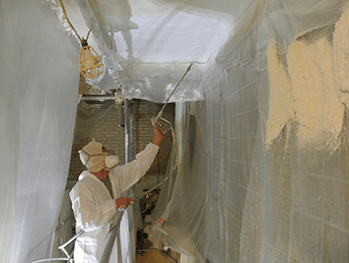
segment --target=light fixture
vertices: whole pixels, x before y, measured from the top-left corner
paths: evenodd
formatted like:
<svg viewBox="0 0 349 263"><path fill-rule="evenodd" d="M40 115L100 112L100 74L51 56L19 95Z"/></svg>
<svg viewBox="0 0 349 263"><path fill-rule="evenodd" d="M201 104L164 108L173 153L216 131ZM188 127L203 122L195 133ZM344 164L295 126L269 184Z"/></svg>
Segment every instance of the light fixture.
<svg viewBox="0 0 349 263"><path fill-rule="evenodd" d="M99 56L96 52L92 47L88 45L87 40L91 31L91 29L90 29L86 38L86 39L80 37L68 18L66 13L65 8L61 0L59 0L61 4L63 12L69 24L74 31L76 35L79 39L81 43L82 46L80 50L79 57L79 68L81 73L85 78L94 79L98 78L102 73L104 69L104 66Z"/></svg>
<svg viewBox="0 0 349 263"><path fill-rule="evenodd" d="M82 75L86 78L95 79L99 77L102 74L104 66L100 58L96 52L92 47L87 44L87 39L82 38L81 40L82 48L80 49L79 58L79 68Z"/></svg>

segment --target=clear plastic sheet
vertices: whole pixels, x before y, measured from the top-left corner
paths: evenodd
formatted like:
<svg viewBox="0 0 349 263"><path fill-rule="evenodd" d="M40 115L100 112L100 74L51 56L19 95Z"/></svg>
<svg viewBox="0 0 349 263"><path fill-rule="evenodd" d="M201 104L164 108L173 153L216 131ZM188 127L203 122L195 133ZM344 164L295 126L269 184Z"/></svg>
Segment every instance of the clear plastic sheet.
<svg viewBox="0 0 349 263"><path fill-rule="evenodd" d="M0 87L1 109L0 118L1 122L0 135L0 140L2 156L1 163L3 170L1 174L1 203L1 236L0 246L2 262L29 262L33 260L50 257L52 240L62 201L68 173L75 118L79 76L79 72L77 67L78 51L74 42L68 38L49 5L44 4L40 1L10 1L0 2L0 29L1 33L0 50L1 65L0 70L1 82Z"/></svg>
<svg viewBox="0 0 349 263"><path fill-rule="evenodd" d="M202 100L202 95L195 91L202 79L202 75L206 70L206 63L213 60L219 49L231 32L234 24L230 13L236 6L225 0L213 5L211 1L162 1L154 0L143 3L133 0L106 1L94 0L74 0L86 22L87 27L92 29L92 35L100 51L106 67L105 73L95 81L88 80L88 83L103 90L113 89L120 81L123 85L125 97L130 98L146 99L159 103L164 103L190 63L194 63L193 68L181 85L181 89L170 100L175 101L189 101Z"/></svg>
<svg viewBox="0 0 349 263"><path fill-rule="evenodd" d="M73 232L73 228L75 227L75 220L73 211L71 208L71 203L69 193L74 185L75 181L68 181L64 194L63 198L60 212L58 220L56 226L53 239L52 245L52 249L50 257L53 258L65 258L66 256L63 251L58 248L67 242L71 237L75 235ZM74 244L73 242L64 248L69 255L73 252Z"/></svg>
<svg viewBox="0 0 349 263"><path fill-rule="evenodd" d="M185 255L192 262L257 262L348 262L348 236L348 113L345 114L339 148L333 151L302 146L297 137L298 123L290 121L269 147L265 145L266 128L269 111L269 80L266 49L271 38L275 40L281 57L287 56L288 47L296 38L316 29L325 29L331 42L331 28L343 11L344 0L318 0L296 1L292 0L226 1L151 1L156 6L173 5L172 13L159 26L174 24L195 8L208 17L221 14L226 21L220 25L228 30L229 35L223 47L219 44L209 52L168 63L176 58L157 56L153 65L147 50L133 49L148 58L139 62L136 56L128 61L119 54L115 44L133 30L132 18L138 17L126 6L138 1L123 1L125 16L121 23L126 32L111 40L110 35L118 29L105 23L91 10L104 1L76 0L108 69L93 85L105 90L113 89L120 80L125 85L125 97L164 102L191 62L195 65L171 100L177 102L175 127L179 161L177 172L162 188L161 195L154 216L154 226L158 235L164 235L167 246ZM65 189L73 137L79 77L77 65L78 50L75 39L69 37L54 16L59 10L56 1L31 1L8 0L0 2L0 45L1 71L0 122L1 162L4 172L1 177L1 210L1 230L0 245L4 262L24 262L47 257L51 254L53 237ZM163 43L148 32L148 47L160 47ZM168 173L172 168L177 157L174 149L168 164ZM129 52L125 47L119 51L124 55ZM183 11L177 18L174 14L178 11ZM179 48L173 54L181 54Z"/></svg>
<svg viewBox="0 0 349 263"><path fill-rule="evenodd" d="M76 120L75 124L74 137L74 141L78 141L84 139L94 131L105 119L108 114L115 106L114 101L108 100L97 103L88 103L84 101L80 101L77 107Z"/></svg>
<svg viewBox="0 0 349 263"><path fill-rule="evenodd" d="M266 52L270 39L275 39L279 48L280 57L286 56L289 45L299 36L306 34L310 42L324 36L331 42L332 26L339 19L344 1L301 1L269 1L268 8L258 21L249 21L251 25L242 38L227 44L218 57L216 70L226 70L212 87L202 82L205 100L194 108L188 102L175 106L183 110L176 112L176 133L180 160L177 173L162 189L153 221L159 240L162 234L168 247L186 255L186 262L233 262L347 262L349 254L347 205L348 199L348 181L347 177L348 153L347 115L345 115L339 149L318 148L313 145L304 146L297 136L299 122L290 120L278 136L268 148L265 143L266 129L269 112L269 79ZM174 166L174 154L167 167Z"/></svg>
<svg viewBox="0 0 349 263"><path fill-rule="evenodd" d="M217 60L223 63L225 69L231 65L251 63L257 63L258 70L265 70L265 44L270 37L277 38L281 53L285 53L288 45L294 37L305 33L310 30L332 24L337 20L340 14L341 0L333 1L286 1L259 0L237 1L233 2L224 0L215 1L215 5L209 0L192 1L152 0L145 4L135 0L104 1L98 0L74 0L80 10L88 28L92 28L92 36L100 51L106 67L104 74L99 79L87 83L104 90L112 89L121 81L127 98L145 99L160 103L166 101L169 93L177 83L190 63L194 63L193 69L183 82L180 89L171 99L174 102L202 100L202 88L216 86L216 82L221 76L222 69L214 62Z"/></svg>

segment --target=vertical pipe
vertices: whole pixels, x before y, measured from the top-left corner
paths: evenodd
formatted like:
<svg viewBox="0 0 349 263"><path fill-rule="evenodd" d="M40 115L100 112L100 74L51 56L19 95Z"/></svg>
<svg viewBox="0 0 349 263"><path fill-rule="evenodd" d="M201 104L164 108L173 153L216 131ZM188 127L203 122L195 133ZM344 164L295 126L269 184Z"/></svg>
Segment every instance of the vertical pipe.
<svg viewBox="0 0 349 263"><path fill-rule="evenodd" d="M131 161L134 160L135 156L135 131L136 127L135 122L135 114L137 109L140 102L139 100L131 100L133 101L129 101L129 120L130 142L130 156L129 156ZM142 218L139 200L137 199L134 204L133 207L133 215L132 219L133 224L130 230L130 241L131 243L133 239L135 245L137 241L137 231L141 229L142 229ZM134 191L135 196L143 196L143 188L140 184L136 184L132 187L133 193ZM134 258L136 258L136 254L134 252Z"/></svg>
<svg viewBox="0 0 349 263"><path fill-rule="evenodd" d="M130 158L132 160L134 160L135 155L134 151L134 147L135 141L134 143L135 126L135 112L137 108L137 103L135 102L134 102L132 106L131 104L130 124Z"/></svg>
<svg viewBox="0 0 349 263"><path fill-rule="evenodd" d="M125 124L124 128L125 134L125 163L128 163L129 161L129 115L129 102L126 98L125 100L124 105L124 114Z"/></svg>

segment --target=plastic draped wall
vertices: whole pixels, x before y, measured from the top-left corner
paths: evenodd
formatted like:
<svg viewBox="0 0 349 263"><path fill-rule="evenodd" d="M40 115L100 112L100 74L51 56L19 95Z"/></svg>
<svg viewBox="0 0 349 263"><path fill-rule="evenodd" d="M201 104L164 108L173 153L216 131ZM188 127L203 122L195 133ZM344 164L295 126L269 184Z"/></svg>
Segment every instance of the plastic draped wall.
<svg viewBox="0 0 349 263"><path fill-rule="evenodd" d="M216 69L225 69L225 78L221 78L215 85L210 81L204 89L205 101L194 103L176 103L176 128L179 164L177 173L162 189L158 204L154 214L154 229L157 229L158 241L162 235L167 246L187 256L185 262L237 262L249 263L254 262L345 262L349 261L348 221L348 116L343 106L340 116L344 114L342 130L338 138L339 146L335 149L302 144L298 136L301 126L298 121L290 118L270 145L266 144L267 123L270 111L270 78L278 78L268 72L267 48L272 38L277 43L280 57L287 57L290 44L299 36L307 34L306 40L310 43L325 38L332 46L334 25L344 9L341 1L269 1L269 6L239 42L232 37L218 56ZM173 166L176 158L173 152L168 168ZM313 74L311 82L317 83L317 75ZM322 104L317 106L319 111L325 111ZM252 17L242 17L246 24ZM309 64L319 63L310 59ZM279 89L287 88L280 83ZM300 64L301 70L308 70ZM324 65L317 64L319 69ZM348 35L342 35L346 40Z"/></svg>
<svg viewBox="0 0 349 263"><path fill-rule="evenodd" d="M171 100L177 101L175 126L178 145L179 169L163 188L154 216L158 235L164 235L168 246L188 257L188 261L203 262L208 259L212 262L348 262L348 143L347 114L344 119L339 148L334 151L301 146L297 137L298 122L291 119L268 149L265 142L269 110L270 82L267 64L267 47L271 38L276 41L280 55L287 56L288 47L297 37L314 30L333 26L341 16L345 1L290 1L284 0L252 1L229 1L233 26L231 36L217 54L204 64L194 64L199 69L192 71ZM2 262L26 262L50 256L54 231L59 213L67 179L75 119L79 73L77 68L78 50L76 43L65 33L47 2L31 0L8 0L0 2L0 50L1 71L0 107L1 181L0 246ZM133 83L126 96L163 102L172 90L166 78L154 78L155 82L140 81L126 75L119 78L126 83ZM165 64L162 71L175 85L188 65L182 65L179 70L171 70L175 65ZM172 168L176 155L173 151L168 168ZM104 56L108 57L107 45L102 48ZM198 1L181 1L184 6ZM116 73L111 69L111 81ZM141 83L155 83L151 87ZM93 35L100 29L92 28ZM331 30L326 36L331 39ZM140 69L139 74L148 74Z"/></svg>
<svg viewBox="0 0 349 263"><path fill-rule="evenodd" d="M79 50L58 22L51 9L39 1L31 0L22 1L16 0L7 1L0 1L0 59L1 63L0 70L0 117L1 173L0 192L1 198L0 205L1 213L0 234L1 262L26 262L50 256L53 235L61 205L68 175L78 93L79 71L77 65Z"/></svg>
<svg viewBox="0 0 349 263"><path fill-rule="evenodd" d="M77 107L74 136L74 142L78 141L86 137L93 132L95 128L99 126L105 119L109 112L115 108L115 103L110 100L108 101L104 101L103 103L95 104L90 105L84 101L80 101Z"/></svg>

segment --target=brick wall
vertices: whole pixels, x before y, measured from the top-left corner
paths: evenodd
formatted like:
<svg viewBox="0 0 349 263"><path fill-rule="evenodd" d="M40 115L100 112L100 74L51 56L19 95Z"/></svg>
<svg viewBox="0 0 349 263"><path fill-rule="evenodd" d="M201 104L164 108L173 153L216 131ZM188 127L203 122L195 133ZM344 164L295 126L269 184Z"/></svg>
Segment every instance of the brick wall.
<svg viewBox="0 0 349 263"><path fill-rule="evenodd" d="M114 151L115 154L119 156L120 164L125 163L125 133L124 129L120 127L117 118L117 111L113 109L110 112L104 122L89 136L80 140L73 144L72 151L69 175L69 179L75 180L86 167L82 164L79 158L78 151L81 149L94 138L97 141L101 143L110 150ZM151 142L155 135L153 127L150 121L151 117L158 113L164 104L159 104L141 100L138 100L134 103L139 103L135 113L135 117L134 148L135 154L143 150L148 143ZM160 145L159 156L160 174L164 174L172 145L172 137L169 131L164 137ZM162 117L168 120L173 124L175 111L175 105L172 102L165 107ZM154 162L144 178L149 178L149 176L157 176L157 168L154 160Z"/></svg>

